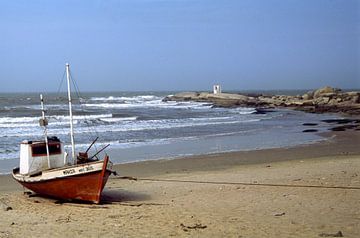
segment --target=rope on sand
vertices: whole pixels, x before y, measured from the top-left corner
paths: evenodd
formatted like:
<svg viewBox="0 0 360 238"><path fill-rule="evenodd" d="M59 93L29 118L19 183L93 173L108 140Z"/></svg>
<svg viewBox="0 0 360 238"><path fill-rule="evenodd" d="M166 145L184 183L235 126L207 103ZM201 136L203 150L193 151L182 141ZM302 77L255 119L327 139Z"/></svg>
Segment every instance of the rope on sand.
<svg viewBox="0 0 360 238"><path fill-rule="evenodd" d="M163 182L167 182L188 183L206 184L225 185L236 185L253 186L257 186L278 187L283 187L304 188L311 188L332 189L337 189L356 190L360 190L360 187L346 186L334 186L314 185L310 185L288 184L281 184L259 183L254 183L238 182L208 181L185 180L167 179L138 178L127 176L117 176L114 178L119 179L123 179L139 181Z"/></svg>

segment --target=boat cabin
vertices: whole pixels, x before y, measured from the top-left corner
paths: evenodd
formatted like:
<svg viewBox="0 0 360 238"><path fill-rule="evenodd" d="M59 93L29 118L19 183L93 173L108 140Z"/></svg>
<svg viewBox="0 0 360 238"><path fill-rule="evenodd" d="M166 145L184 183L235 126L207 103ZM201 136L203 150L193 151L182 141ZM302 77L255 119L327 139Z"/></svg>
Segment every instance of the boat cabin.
<svg viewBox="0 0 360 238"><path fill-rule="evenodd" d="M57 137L48 137L49 160L48 161L46 145L45 141L30 141L26 140L20 143L20 174L33 174L39 172L43 170L56 168L65 166L67 162L67 155L64 150L64 146Z"/></svg>

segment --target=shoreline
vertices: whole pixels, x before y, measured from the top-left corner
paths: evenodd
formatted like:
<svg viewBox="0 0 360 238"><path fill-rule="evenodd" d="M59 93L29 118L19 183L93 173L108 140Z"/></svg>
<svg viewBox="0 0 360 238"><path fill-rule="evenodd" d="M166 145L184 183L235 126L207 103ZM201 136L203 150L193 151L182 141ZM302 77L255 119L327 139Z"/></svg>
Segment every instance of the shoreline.
<svg viewBox="0 0 360 238"><path fill-rule="evenodd" d="M328 156L349 155L360 155L360 147L356 145L360 142L360 133L357 131L343 131L341 132L325 132L320 134L325 138L323 140L308 144L304 144L288 147L241 151L227 152L189 156L171 159L162 159L127 163L114 165L114 169L117 170L120 176L152 176L173 173L187 173L201 171L211 171L231 168L233 166L256 164L263 164L275 162L298 160L313 158L319 158Z"/></svg>
<svg viewBox="0 0 360 238"><path fill-rule="evenodd" d="M216 156L220 156L232 153L253 152L266 150L279 149L283 149L300 147L305 146L312 145L324 142L330 140L335 136L330 132L323 132L317 133L313 133L321 138L315 140L309 141L294 145L285 145L278 147L261 148L255 149L247 149L235 150L237 149L232 150L215 152L192 154L173 156L156 158L154 159L142 159L137 161L121 162L119 163L113 162L113 165L116 167L129 164L135 164L147 162L165 161L169 161L181 159L187 159L199 157L204 157L208 156L211 157ZM116 152L121 152L121 149L113 148L115 149L109 149L108 154L109 156L117 154ZM0 172L0 176L4 176L11 175L12 169L17 166L14 166L8 173Z"/></svg>
<svg viewBox="0 0 360 238"><path fill-rule="evenodd" d="M336 132L330 131L328 132L317 133L324 138L314 142L286 147L273 148L253 150L237 151L215 153L186 156L182 156L173 158L164 158L152 160L141 161L118 164L113 164L113 170L117 171L119 176L144 177L151 177L159 175L178 173L187 173L203 171L208 171L225 170L235 166L258 164L264 164L277 162L310 159L332 156L347 155L360 155L360 147L356 145L360 143L360 132L356 131L346 131ZM0 191L11 191L13 186L20 187L12 178L10 173L6 174L0 174Z"/></svg>

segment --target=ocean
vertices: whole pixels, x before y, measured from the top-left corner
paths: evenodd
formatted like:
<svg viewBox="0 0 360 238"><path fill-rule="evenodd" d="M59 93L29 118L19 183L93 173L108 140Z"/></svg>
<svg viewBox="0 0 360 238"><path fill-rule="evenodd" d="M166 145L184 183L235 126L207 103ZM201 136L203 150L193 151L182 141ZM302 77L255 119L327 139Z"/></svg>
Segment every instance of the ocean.
<svg viewBox="0 0 360 238"><path fill-rule="evenodd" d="M254 108L213 108L211 104L192 102L163 102L162 98L175 92L100 92L96 93L84 93L80 95L74 95L73 105L76 151L85 150L95 138L99 137L95 147L91 151L91 155L107 144L111 145L105 151L114 163L125 163L148 160L161 159L169 159L184 156L232 151L249 150L279 147L285 147L315 142L324 139L315 133L303 133L302 131L310 128L302 124L306 122L318 123L317 129L321 132L328 130L328 125L320 120L337 117L330 114L313 114L283 109L270 111L264 114L258 114ZM21 141L43 139L43 128L39 126L39 120L41 116L39 94L33 93L1 93L0 98L0 173L10 173L13 167L18 166L19 160L19 150ZM49 121L48 130L48 136L58 136L66 145L65 149L70 150L69 122L67 98L65 93L44 93L44 100L47 117Z"/></svg>

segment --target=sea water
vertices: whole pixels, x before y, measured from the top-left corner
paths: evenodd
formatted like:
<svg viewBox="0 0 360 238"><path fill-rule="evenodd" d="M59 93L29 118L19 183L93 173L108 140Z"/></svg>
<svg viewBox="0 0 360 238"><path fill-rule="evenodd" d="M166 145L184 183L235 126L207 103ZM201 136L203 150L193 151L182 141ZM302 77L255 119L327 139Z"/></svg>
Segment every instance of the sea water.
<svg viewBox="0 0 360 238"><path fill-rule="evenodd" d="M162 98L174 92L103 92L101 93L86 93L73 95L73 114L76 150L84 151L95 138L100 137L89 153L93 154L104 146L110 144L105 152L109 154L113 163L125 163L137 161L172 158L182 156L223 152L293 146L298 144L311 143L323 139L319 135L312 133L303 133L303 129L310 129L302 123L309 122L319 123L316 128L319 132L327 130L327 125L320 121L326 119L335 117L327 114L313 114L290 110L273 110L261 115L253 108L214 108L210 103L188 102L163 102ZM38 125L41 114L39 94L33 93L2 93L0 97L0 173L9 173L13 167L18 166L20 142L24 140L38 140L43 139L44 129ZM46 114L49 121L48 130L48 136L58 136L66 145L66 149L70 150L69 142L70 140L68 106L67 98L65 93L49 93L44 95Z"/></svg>

